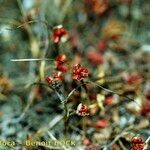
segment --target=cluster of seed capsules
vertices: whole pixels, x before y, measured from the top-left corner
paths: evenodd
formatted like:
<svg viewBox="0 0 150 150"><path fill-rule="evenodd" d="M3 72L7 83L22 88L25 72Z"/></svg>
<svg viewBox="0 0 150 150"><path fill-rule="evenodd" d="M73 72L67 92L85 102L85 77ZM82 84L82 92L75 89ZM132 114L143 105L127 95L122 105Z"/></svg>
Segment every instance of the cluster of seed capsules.
<svg viewBox="0 0 150 150"><path fill-rule="evenodd" d="M71 75L72 79L79 81L82 81L89 76L89 72L87 68L82 66L79 64L75 64L71 70L70 72L68 65L67 67L67 58L65 54L59 54L55 59L55 68L57 71L57 72L50 76L46 77L46 80L49 86L53 87L53 89L57 89L56 90L60 88L64 79L64 73L68 72L70 73L71 71ZM65 30L63 26L61 24L53 29L53 42L57 44L59 44L59 42L63 42L67 40L69 37L69 32ZM132 150L144 150L147 145L143 140L141 137L133 137L131 141L131 146ZM90 114L90 110L87 105L81 103L77 106L76 113L76 114L83 117L88 115Z"/></svg>

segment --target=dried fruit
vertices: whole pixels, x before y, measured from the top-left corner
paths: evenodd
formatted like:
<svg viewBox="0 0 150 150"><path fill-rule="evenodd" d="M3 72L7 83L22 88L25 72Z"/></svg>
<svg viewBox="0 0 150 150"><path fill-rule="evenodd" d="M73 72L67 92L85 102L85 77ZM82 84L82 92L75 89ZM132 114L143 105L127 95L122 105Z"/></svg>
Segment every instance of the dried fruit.
<svg viewBox="0 0 150 150"><path fill-rule="evenodd" d="M47 79L45 80L49 83L47 84L51 84L53 80L53 77L49 76L45 78Z"/></svg>
<svg viewBox="0 0 150 150"><path fill-rule="evenodd" d="M55 60L57 60L55 61L59 64L64 64L65 63L67 59L66 60L66 55L64 54L60 54L62 55L58 55Z"/></svg>
<svg viewBox="0 0 150 150"><path fill-rule="evenodd" d="M60 41L64 42L68 39L69 35L67 31L66 31L62 25L60 25L56 26L53 30L53 39L54 43L59 43Z"/></svg>
<svg viewBox="0 0 150 150"><path fill-rule="evenodd" d="M67 72L68 70L69 69L65 66L66 60L67 62L66 55L62 54L63 55L58 55L55 60L56 68L56 70L64 72Z"/></svg>
<svg viewBox="0 0 150 150"><path fill-rule="evenodd" d="M88 69L83 67L79 64L76 64L73 69L72 76L72 78L78 80L82 80L88 77L89 73Z"/></svg>
<svg viewBox="0 0 150 150"><path fill-rule="evenodd" d="M77 108L76 113L80 116L85 116L89 115L89 110L88 106L84 105L85 104L80 103Z"/></svg>
<svg viewBox="0 0 150 150"><path fill-rule="evenodd" d="M65 66L61 65L57 65L56 68L56 70L64 72L67 72L68 70L69 69Z"/></svg>
<svg viewBox="0 0 150 150"><path fill-rule="evenodd" d="M132 150L144 150L144 148L146 144L141 137L133 137L131 143Z"/></svg>
<svg viewBox="0 0 150 150"><path fill-rule="evenodd" d="M46 81L47 81L49 85L56 89L61 87L63 78L64 78L63 74L61 72L57 72L59 73L56 73L52 76L50 76L46 77Z"/></svg>
<svg viewBox="0 0 150 150"><path fill-rule="evenodd" d="M56 73L53 75L53 77L56 81L57 80L61 80L62 81L64 77L62 73L60 72Z"/></svg>

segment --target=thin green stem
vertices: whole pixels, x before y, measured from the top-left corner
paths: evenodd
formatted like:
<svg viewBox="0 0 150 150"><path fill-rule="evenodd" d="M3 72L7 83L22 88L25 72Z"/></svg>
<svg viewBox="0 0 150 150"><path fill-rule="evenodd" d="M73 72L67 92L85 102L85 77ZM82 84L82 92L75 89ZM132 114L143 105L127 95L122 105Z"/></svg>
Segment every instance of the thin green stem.
<svg viewBox="0 0 150 150"><path fill-rule="evenodd" d="M52 26L48 24L49 23L45 20L46 21L40 20L30 20L32 21L25 22L22 24L16 27L12 28L5 28L8 30L16 30L22 27L23 27L28 24L37 23L41 23L45 24L48 28L52 29Z"/></svg>
<svg viewBox="0 0 150 150"><path fill-rule="evenodd" d="M88 82L93 84L99 87L105 91L110 93L115 94L121 97L123 97L129 100L135 102L140 108L141 106L133 99L129 98L129 97L124 95L111 90L104 87L94 82L90 81L88 81Z"/></svg>

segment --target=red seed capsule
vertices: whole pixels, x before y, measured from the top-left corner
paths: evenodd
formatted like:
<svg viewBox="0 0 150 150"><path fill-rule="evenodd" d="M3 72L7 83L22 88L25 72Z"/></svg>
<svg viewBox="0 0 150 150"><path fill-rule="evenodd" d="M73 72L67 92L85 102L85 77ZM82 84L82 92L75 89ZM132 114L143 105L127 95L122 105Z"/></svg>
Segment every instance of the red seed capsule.
<svg viewBox="0 0 150 150"><path fill-rule="evenodd" d="M132 150L144 150L144 148L146 144L142 139L141 137L133 137L131 143Z"/></svg>
<svg viewBox="0 0 150 150"><path fill-rule="evenodd" d="M85 116L89 115L89 111L90 112L88 107L85 105L81 103L80 103L77 108L76 113L80 116Z"/></svg>
<svg viewBox="0 0 150 150"><path fill-rule="evenodd" d="M46 77L46 80L50 86L54 81L58 80L56 81L62 81L64 77L62 73L61 72L57 72L59 73L56 73L52 76L50 76Z"/></svg>
<svg viewBox="0 0 150 150"><path fill-rule="evenodd" d="M61 40L62 42L67 40L69 34L68 33L64 28L62 25L60 25L56 26L53 30L53 39L54 43L59 43Z"/></svg>
<svg viewBox="0 0 150 150"><path fill-rule="evenodd" d="M57 65L56 68L56 70L64 72L67 72L68 70L69 69L65 66L61 65Z"/></svg>
<svg viewBox="0 0 150 150"><path fill-rule="evenodd" d="M65 66L66 60L67 62L66 55L62 54L63 55L58 55L55 60L56 68L56 70L64 72L67 72L68 70L69 69Z"/></svg>
<svg viewBox="0 0 150 150"><path fill-rule="evenodd" d="M65 63L67 59L65 54L61 54L63 55L58 55L55 60L58 64L64 64Z"/></svg>
<svg viewBox="0 0 150 150"><path fill-rule="evenodd" d="M87 78L89 74L89 73L88 69L82 67L80 66L82 65L78 64L74 66L72 74L72 78L77 80L81 80Z"/></svg>
<svg viewBox="0 0 150 150"><path fill-rule="evenodd" d="M53 77L49 76L45 78L47 79L45 80L49 83L47 84L51 84L53 80Z"/></svg>
<svg viewBox="0 0 150 150"><path fill-rule="evenodd" d="M63 72L57 72L59 73L55 73L53 76L54 79L57 80L63 80L64 78L63 74L61 73Z"/></svg>

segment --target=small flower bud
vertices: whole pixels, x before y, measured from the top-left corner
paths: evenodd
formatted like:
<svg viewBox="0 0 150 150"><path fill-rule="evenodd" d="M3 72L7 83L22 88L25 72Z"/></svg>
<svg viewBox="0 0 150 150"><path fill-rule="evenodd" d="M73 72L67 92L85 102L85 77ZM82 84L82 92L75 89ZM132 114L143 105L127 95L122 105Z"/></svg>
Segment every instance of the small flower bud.
<svg viewBox="0 0 150 150"><path fill-rule="evenodd" d="M80 116L85 116L89 115L89 108L85 105L81 103L80 103L77 108L76 113Z"/></svg>

